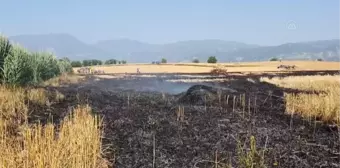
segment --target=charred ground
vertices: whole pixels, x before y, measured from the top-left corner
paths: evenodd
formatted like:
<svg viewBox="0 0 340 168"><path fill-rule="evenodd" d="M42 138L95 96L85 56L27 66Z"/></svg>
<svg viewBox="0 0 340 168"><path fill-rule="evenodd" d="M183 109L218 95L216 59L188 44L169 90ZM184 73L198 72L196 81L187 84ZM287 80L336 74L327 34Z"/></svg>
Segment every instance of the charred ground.
<svg viewBox="0 0 340 168"><path fill-rule="evenodd" d="M267 167L339 167L339 135L337 131L331 130L323 124L308 122L297 116L289 116L285 114L285 103L283 97L284 92L302 92L298 90L289 90L280 88L275 85L259 81L257 77L237 77L218 83L214 82L180 83L167 82L166 80L179 77L166 76L137 77L105 79L89 78L83 83L64 87L47 87L48 92L54 93L56 89L66 96L64 100L51 106L49 114L53 115L56 122L58 118L66 115L70 108L80 104L90 104L94 112L103 117L104 125L104 145L106 158L113 163L113 167L174 167L212 167L216 165L216 160L220 167L230 164L234 167L240 167L238 161L238 144L241 144L243 149L249 149L249 138L253 135L256 139L256 144L259 151L264 150L264 161ZM178 110L182 109L182 118L178 120Z"/></svg>

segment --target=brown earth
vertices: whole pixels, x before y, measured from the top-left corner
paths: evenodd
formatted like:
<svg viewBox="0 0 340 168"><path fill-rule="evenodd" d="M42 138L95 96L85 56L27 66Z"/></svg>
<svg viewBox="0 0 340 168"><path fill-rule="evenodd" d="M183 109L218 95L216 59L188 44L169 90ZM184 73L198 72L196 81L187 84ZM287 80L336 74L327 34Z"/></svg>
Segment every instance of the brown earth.
<svg viewBox="0 0 340 168"><path fill-rule="evenodd" d="M48 87L47 90L52 91L57 90L66 96L65 100L51 107L51 112L54 116L54 121L65 115L70 108L83 103L89 103L97 114L102 115L104 122L104 137L105 157L112 162L114 167L153 167L153 162L156 167L168 168L205 167L214 167L215 153L220 167L231 162L233 167L240 167L237 160L237 141L247 142L243 148L248 149L250 136L255 136L258 150L265 150L264 155L265 164L269 167L340 167L340 145L338 132L319 122L310 123L296 116L289 116L285 114L285 103L283 99L283 92L302 92L298 90L287 90L268 83L259 82L258 76L244 76L237 78L227 79L223 82L215 82L203 83L182 83L166 82L166 79L181 78L177 76L164 75L163 77L155 76L144 77L98 78L90 77L85 83L64 87ZM178 121L176 115L179 107L184 107L184 119Z"/></svg>

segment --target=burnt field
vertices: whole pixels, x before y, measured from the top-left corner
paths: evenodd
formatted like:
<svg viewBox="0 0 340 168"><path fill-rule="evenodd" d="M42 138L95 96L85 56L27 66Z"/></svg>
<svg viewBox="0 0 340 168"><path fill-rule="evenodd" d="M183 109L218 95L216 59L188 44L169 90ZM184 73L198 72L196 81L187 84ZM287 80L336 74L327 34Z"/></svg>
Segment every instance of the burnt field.
<svg viewBox="0 0 340 168"><path fill-rule="evenodd" d="M339 167L340 148L338 128L326 123L307 120L295 114L288 115L284 95L288 93L295 94L303 93L312 94L304 90L283 88L273 84L261 81L259 76L251 76L213 77L205 75L162 75L142 75L88 76L84 82L63 87L46 87L48 91L53 92L57 90L65 96L65 100L53 107L55 121L66 115L69 108L81 104L89 104L92 108L94 113L100 115L103 120L103 149L105 158L110 161L113 167L200 167L248 167L252 162L254 167ZM220 78L215 81L211 79Z"/></svg>

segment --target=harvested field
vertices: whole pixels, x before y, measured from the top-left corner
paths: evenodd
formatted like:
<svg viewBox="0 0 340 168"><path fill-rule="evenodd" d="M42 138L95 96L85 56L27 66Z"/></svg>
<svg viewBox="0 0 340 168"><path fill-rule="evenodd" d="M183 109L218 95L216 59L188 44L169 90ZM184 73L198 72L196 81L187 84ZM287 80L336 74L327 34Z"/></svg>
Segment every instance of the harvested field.
<svg viewBox="0 0 340 168"><path fill-rule="evenodd" d="M106 66L108 65L98 66L94 66L94 69L103 70L107 73L136 73L136 69L139 68L142 73L207 73L214 69L215 66L222 66L226 68L230 72L256 72L279 71L285 71L283 70L278 70L276 66L283 65L295 65L298 67L293 71L310 71L333 70L340 70L340 62L332 62L310 61L281 61L283 62L275 61L268 61L268 62L230 63L219 63L215 64L201 63L178 63L170 64L172 63L156 65L152 64L136 64L116 65ZM78 67L73 69L77 72Z"/></svg>
<svg viewBox="0 0 340 168"><path fill-rule="evenodd" d="M285 94L309 94L308 89L286 87L266 82L258 76L236 76L228 78L222 76L215 82L213 76L179 75L154 75L130 75L115 77L103 76L99 75L86 78L84 82L63 87L46 87L47 92L52 93L58 92L64 96L63 102L51 106L54 110L59 112L55 119L66 116L69 107L75 107L79 104L89 104L95 114L103 117L103 141L104 157L111 162L113 167L213 167L249 167L249 162L255 164L257 168L264 164L268 167L339 167L340 155L339 133L337 127L331 127L327 124L322 122L312 122L303 115L295 115L287 114L287 103L285 99ZM205 81L201 79L211 79Z"/></svg>

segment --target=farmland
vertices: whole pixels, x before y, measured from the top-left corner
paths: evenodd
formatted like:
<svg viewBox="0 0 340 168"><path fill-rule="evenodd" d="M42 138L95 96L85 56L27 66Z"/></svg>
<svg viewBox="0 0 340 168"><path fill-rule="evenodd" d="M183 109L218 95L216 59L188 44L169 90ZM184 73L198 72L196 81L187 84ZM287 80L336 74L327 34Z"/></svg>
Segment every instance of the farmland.
<svg viewBox="0 0 340 168"><path fill-rule="evenodd" d="M257 72L278 71L277 66L282 65L297 65L296 71L310 71L333 70L340 70L340 62L333 62L311 61L281 61L283 62L275 61L269 61L267 62L259 62L237 63L220 63L216 64L200 63L171 63L158 65L146 64L138 64L116 65L110 65L94 66L95 69L100 69L105 71L105 73L136 73L136 69L139 68L142 73L206 73L211 71L215 66L219 66L224 68L228 70L228 72ZM79 68L75 68L75 72L76 70Z"/></svg>
<svg viewBox="0 0 340 168"><path fill-rule="evenodd" d="M104 130L103 148L108 149L105 158L118 167L155 167L250 167L254 165L261 167L307 167L316 166L337 167L339 162L339 89L339 75L319 75L276 77L272 78L247 75L241 75L230 77L207 75L155 74L150 75L113 74L111 75L101 75L85 76L86 81L73 87L65 87L56 89L67 97L69 102L77 102L77 93L83 102L88 102L98 115L103 116Z"/></svg>
<svg viewBox="0 0 340 168"><path fill-rule="evenodd" d="M3 38L0 44L6 48L1 55L3 62L2 83L0 89L0 167L73 167L206 167L224 168L233 167L339 167L340 155L340 98L339 62L298 61L206 64L133 64L92 67L95 69L104 70L106 74L73 74L68 60L58 59L47 53L31 53L18 46L12 46ZM280 70L276 68L281 64L297 66L295 70ZM142 73L135 74L138 67Z"/></svg>
<svg viewBox="0 0 340 168"><path fill-rule="evenodd" d="M113 143L113 152L106 156L112 156L115 152L115 158L108 159L118 167L151 167L155 165L159 167L253 167L298 167L311 167L315 166L338 167L340 146L339 147L340 98L339 91L340 85L339 62L308 62L298 61L292 62L284 61L282 62L259 62L235 64L176 64L154 65L137 64L110 66L98 66L93 68L105 70L106 75L93 75L87 76L90 82L82 84L82 89L89 88L85 92L92 104L105 119L104 122L108 123L105 132L104 146ZM296 65L298 69L291 71L277 70L279 64ZM217 67L227 69L227 75L213 75L209 72ZM141 70L142 74L134 74L137 67ZM62 92L72 92L72 88L67 90Z"/></svg>

